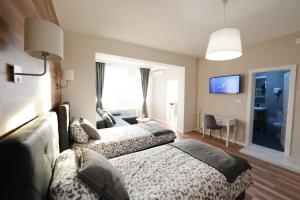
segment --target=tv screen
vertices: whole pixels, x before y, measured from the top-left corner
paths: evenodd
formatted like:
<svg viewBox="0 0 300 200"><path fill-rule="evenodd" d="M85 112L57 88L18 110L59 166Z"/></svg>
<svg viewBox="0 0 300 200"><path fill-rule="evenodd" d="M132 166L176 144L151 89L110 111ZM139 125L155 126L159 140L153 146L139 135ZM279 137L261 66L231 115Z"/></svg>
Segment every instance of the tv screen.
<svg viewBox="0 0 300 200"><path fill-rule="evenodd" d="M210 93L215 94L235 94L240 93L240 75L233 75L231 76L225 76L217 77L213 77L209 79L209 89Z"/></svg>

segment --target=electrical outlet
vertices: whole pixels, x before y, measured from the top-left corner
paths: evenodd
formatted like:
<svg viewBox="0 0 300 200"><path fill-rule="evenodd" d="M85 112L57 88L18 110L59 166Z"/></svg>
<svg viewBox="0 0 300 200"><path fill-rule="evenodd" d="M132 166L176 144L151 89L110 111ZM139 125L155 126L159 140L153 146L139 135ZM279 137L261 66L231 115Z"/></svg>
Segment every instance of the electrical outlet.
<svg viewBox="0 0 300 200"><path fill-rule="evenodd" d="M22 76L20 75L15 75L15 73L22 73L22 67L18 66L19 65L14 65L13 68L13 73L14 73L13 77L13 81L16 83L21 83L22 81Z"/></svg>
<svg viewBox="0 0 300 200"><path fill-rule="evenodd" d="M300 44L300 38L296 38L296 44Z"/></svg>

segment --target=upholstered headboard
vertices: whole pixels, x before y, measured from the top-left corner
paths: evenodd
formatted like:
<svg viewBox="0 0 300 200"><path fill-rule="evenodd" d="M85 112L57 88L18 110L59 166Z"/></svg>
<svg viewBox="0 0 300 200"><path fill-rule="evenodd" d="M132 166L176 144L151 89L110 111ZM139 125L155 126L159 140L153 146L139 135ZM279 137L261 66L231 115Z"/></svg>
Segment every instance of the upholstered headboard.
<svg viewBox="0 0 300 200"><path fill-rule="evenodd" d="M41 200L48 199L48 191L52 177L52 171L55 164L55 160L59 153L58 130L57 116L55 112L49 112L47 115L37 118L1 140L0 143L0 175L1 173L0 182L0 191L1 199L20 199Z"/></svg>
<svg viewBox="0 0 300 200"><path fill-rule="evenodd" d="M69 103L66 102L58 106L58 114L59 136L59 140L60 150L61 152L69 148L70 144L71 144L70 139L69 132L70 114L70 107Z"/></svg>

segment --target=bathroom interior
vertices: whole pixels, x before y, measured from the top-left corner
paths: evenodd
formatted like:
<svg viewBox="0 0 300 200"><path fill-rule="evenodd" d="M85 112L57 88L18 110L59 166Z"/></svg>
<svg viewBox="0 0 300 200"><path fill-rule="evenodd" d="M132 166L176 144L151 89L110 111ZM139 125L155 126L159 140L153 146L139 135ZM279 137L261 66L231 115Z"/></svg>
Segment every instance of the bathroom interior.
<svg viewBox="0 0 300 200"><path fill-rule="evenodd" d="M283 152L284 150L285 137L286 123L289 89L289 83L290 71L287 70L283 71L275 71L256 73L255 94L254 112L253 125L253 132L252 143L275 150Z"/></svg>

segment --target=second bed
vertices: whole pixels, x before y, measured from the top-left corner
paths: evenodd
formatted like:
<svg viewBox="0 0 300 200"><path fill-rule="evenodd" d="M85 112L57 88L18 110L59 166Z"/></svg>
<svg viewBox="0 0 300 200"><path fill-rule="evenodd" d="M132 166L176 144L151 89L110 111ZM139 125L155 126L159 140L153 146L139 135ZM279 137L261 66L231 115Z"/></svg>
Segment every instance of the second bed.
<svg viewBox="0 0 300 200"><path fill-rule="evenodd" d="M70 134L70 119L69 115L70 109L70 105L65 103L58 106L58 115L59 127L60 143L61 151L66 149L70 147L75 148L87 148L95 151L107 158L112 158L146 149L157 146L173 142L176 138L175 133L171 130L160 126L154 122L150 122L143 124L129 125L118 127L109 128L103 129L98 130L98 134L100 135L100 139L93 139L89 138L86 143L81 143L75 142L71 139Z"/></svg>

